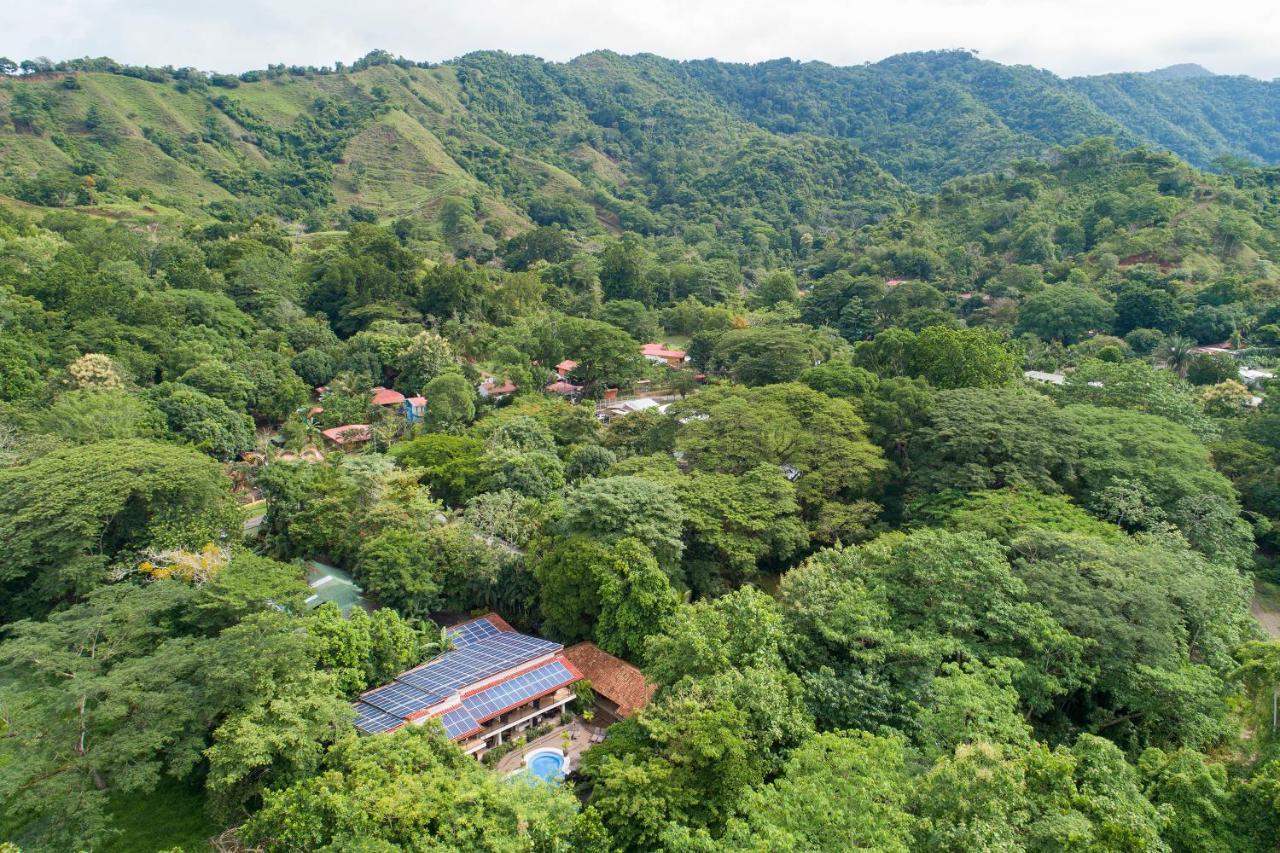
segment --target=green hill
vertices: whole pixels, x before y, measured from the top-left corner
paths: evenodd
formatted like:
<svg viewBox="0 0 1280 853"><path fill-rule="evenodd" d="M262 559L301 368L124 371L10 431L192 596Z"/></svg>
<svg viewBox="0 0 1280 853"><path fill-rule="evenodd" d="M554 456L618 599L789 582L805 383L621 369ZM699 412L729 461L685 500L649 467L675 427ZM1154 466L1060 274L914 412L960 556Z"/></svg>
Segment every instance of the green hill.
<svg viewBox="0 0 1280 853"><path fill-rule="evenodd" d="M473 53L443 65L412 63L377 53L341 70L274 67L237 77L158 69L129 69L101 59L65 63L48 71L0 80L0 193L32 204L124 210L149 206L224 217L271 213L322 230L357 218L436 217L447 198L461 199L474 212L477 228L497 238L536 223L666 234L691 221L736 228L744 234L863 225L902 207L913 191L932 192L953 178L986 172L1097 136L1111 136L1122 146L1164 148L1202 168L1224 155L1267 163L1280 162L1280 84L1185 70L1066 79L1026 66L1004 66L959 50L898 55L875 64L851 67L780 60L750 65L595 52L562 64L496 52Z"/></svg>
<svg viewBox="0 0 1280 853"><path fill-rule="evenodd" d="M692 76L743 117L777 132L805 132L850 138L891 173L916 189L933 190L952 177L990 170L1022 156L1036 156L1052 145L1070 145L1098 135L1110 135L1123 144L1164 148L1203 168L1224 154L1272 164L1280 161L1280 85L1243 77L1222 77L1180 66L1158 72L1064 79L1044 70L985 61L963 50L898 55L872 65L845 67L780 60L751 65L702 61L684 65Z"/></svg>
<svg viewBox="0 0 1280 853"><path fill-rule="evenodd" d="M539 218L582 215L599 226L654 232L695 216L730 218L749 208L775 230L798 223L852 227L894 208L910 194L847 140L777 134L751 126L655 58L595 54L558 67L529 57L481 52L437 68L379 65L348 74L282 74L223 87L183 80L152 82L111 73L46 74L0 82L0 190L25 202L53 206L126 202L162 204L194 214L270 213L325 226L355 207L382 217L435 214L449 196L470 201L480 224L497 235L530 224L529 211L569 205L570 213L545 213Z"/></svg>

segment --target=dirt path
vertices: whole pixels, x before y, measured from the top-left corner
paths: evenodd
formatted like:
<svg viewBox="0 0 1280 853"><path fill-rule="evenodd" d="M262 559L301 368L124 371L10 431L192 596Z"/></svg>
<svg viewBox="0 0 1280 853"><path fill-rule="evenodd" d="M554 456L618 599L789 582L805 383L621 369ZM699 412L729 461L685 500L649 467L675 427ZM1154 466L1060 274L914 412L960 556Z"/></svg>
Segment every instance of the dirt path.
<svg viewBox="0 0 1280 853"><path fill-rule="evenodd" d="M1273 595L1266 594L1270 590L1265 590L1260 582L1256 582L1255 594L1250 603L1250 609L1252 614L1273 639L1280 639L1280 609L1270 609L1275 606Z"/></svg>

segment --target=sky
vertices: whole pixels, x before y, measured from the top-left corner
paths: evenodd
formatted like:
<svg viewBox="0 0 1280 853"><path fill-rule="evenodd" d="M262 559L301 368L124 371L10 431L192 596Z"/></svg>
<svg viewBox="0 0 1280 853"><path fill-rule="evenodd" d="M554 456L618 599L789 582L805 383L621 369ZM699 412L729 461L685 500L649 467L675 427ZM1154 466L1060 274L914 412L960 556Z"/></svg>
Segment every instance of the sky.
<svg viewBox="0 0 1280 853"><path fill-rule="evenodd" d="M130 64L193 66L207 71L238 72L275 63L317 65L348 62L378 47L415 60L443 61L473 50L498 49L562 61L592 50L608 49L623 53L649 52L676 59L712 58L751 62L784 56L851 66L907 51L952 48L971 48L984 58L1045 68L1064 76L1151 69L1184 62L1198 63L1218 73L1280 79L1280 3L1275 0L894 0L486 0L224 0L192 3L152 0L9 0L0 3L0 54L17 60L45 56L55 59L105 55Z"/></svg>

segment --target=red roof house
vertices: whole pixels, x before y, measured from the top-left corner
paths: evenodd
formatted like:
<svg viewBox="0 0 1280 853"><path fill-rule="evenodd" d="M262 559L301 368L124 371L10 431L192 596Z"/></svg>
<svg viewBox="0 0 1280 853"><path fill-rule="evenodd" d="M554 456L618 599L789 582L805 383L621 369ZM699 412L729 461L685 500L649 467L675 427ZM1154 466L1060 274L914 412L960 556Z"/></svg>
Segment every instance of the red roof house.
<svg viewBox="0 0 1280 853"><path fill-rule="evenodd" d="M564 655L589 682L596 697L597 707L616 720L626 718L647 705L658 686L646 681L642 672L635 666L602 650L590 642L581 642L564 650Z"/></svg>
<svg viewBox="0 0 1280 853"><path fill-rule="evenodd" d="M646 343L641 348L641 354L651 362L664 363L671 367L676 368L682 367L686 359L686 351L671 350L658 343Z"/></svg>
<svg viewBox="0 0 1280 853"><path fill-rule="evenodd" d="M370 440L372 436L370 425L365 424L355 424L335 427L322 431L322 435L339 448L345 448L361 444Z"/></svg>
<svg viewBox="0 0 1280 853"><path fill-rule="evenodd" d="M582 677L559 643L519 633L494 613L447 628L452 649L396 677L389 683L364 692L354 704L357 729L368 736L438 719L445 731L467 754L477 756L543 723L555 721L576 697L571 686Z"/></svg>
<svg viewBox="0 0 1280 853"><path fill-rule="evenodd" d="M569 359L565 359L557 364L555 368L561 379L564 379L572 370L578 366L578 362Z"/></svg>
<svg viewBox="0 0 1280 853"><path fill-rule="evenodd" d="M477 390L480 396L486 398L500 398L505 397L513 393L517 390L517 386L509 380L504 380L500 385L492 376L488 377L479 385Z"/></svg>
<svg viewBox="0 0 1280 853"><path fill-rule="evenodd" d="M577 394L582 390L582 386L577 385L561 380L547 385L545 389L546 391L564 396L573 396Z"/></svg>
<svg viewBox="0 0 1280 853"><path fill-rule="evenodd" d="M402 405L406 399L404 395L394 390L381 387L374 387L371 402L374 406L381 406Z"/></svg>

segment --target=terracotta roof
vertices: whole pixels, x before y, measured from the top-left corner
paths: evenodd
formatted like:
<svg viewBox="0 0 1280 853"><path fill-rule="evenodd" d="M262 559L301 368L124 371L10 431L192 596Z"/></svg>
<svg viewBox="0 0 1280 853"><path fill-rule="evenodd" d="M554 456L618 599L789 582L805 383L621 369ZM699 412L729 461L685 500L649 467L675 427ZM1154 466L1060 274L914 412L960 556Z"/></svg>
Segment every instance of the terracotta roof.
<svg viewBox="0 0 1280 853"><path fill-rule="evenodd" d="M677 359L682 360L687 356L685 351L666 349L663 345L656 343L648 343L641 346L641 352L643 356L667 359Z"/></svg>
<svg viewBox="0 0 1280 853"><path fill-rule="evenodd" d="M381 406L402 404L405 400L405 396L399 392L394 390L381 387L373 388L372 400L371 401L373 405Z"/></svg>
<svg viewBox="0 0 1280 853"><path fill-rule="evenodd" d="M505 380L501 385L497 384L491 376L482 385L484 392L489 394L502 395L514 393L517 389L517 386L509 380Z"/></svg>
<svg viewBox="0 0 1280 853"><path fill-rule="evenodd" d="M565 359L556 365L556 370L562 374L569 372L578 366L578 362L569 359Z"/></svg>
<svg viewBox="0 0 1280 853"><path fill-rule="evenodd" d="M354 424L335 427L322 431L324 436L338 445L357 443L368 441L371 437L370 425L364 424Z"/></svg>
<svg viewBox="0 0 1280 853"><path fill-rule="evenodd" d="M576 393L581 390L581 386L575 385L571 383L563 381L557 381L546 386L546 390L556 394L569 395Z"/></svg>
<svg viewBox="0 0 1280 853"><path fill-rule="evenodd" d="M591 642L582 642L564 650L564 656L569 659L590 683L594 692L617 704L619 716L627 717L647 705L658 686L646 681L641 671L633 665L602 650Z"/></svg>
<svg viewBox="0 0 1280 853"><path fill-rule="evenodd" d="M421 396L408 397L406 401L416 408L424 406L427 402L425 398Z"/></svg>

